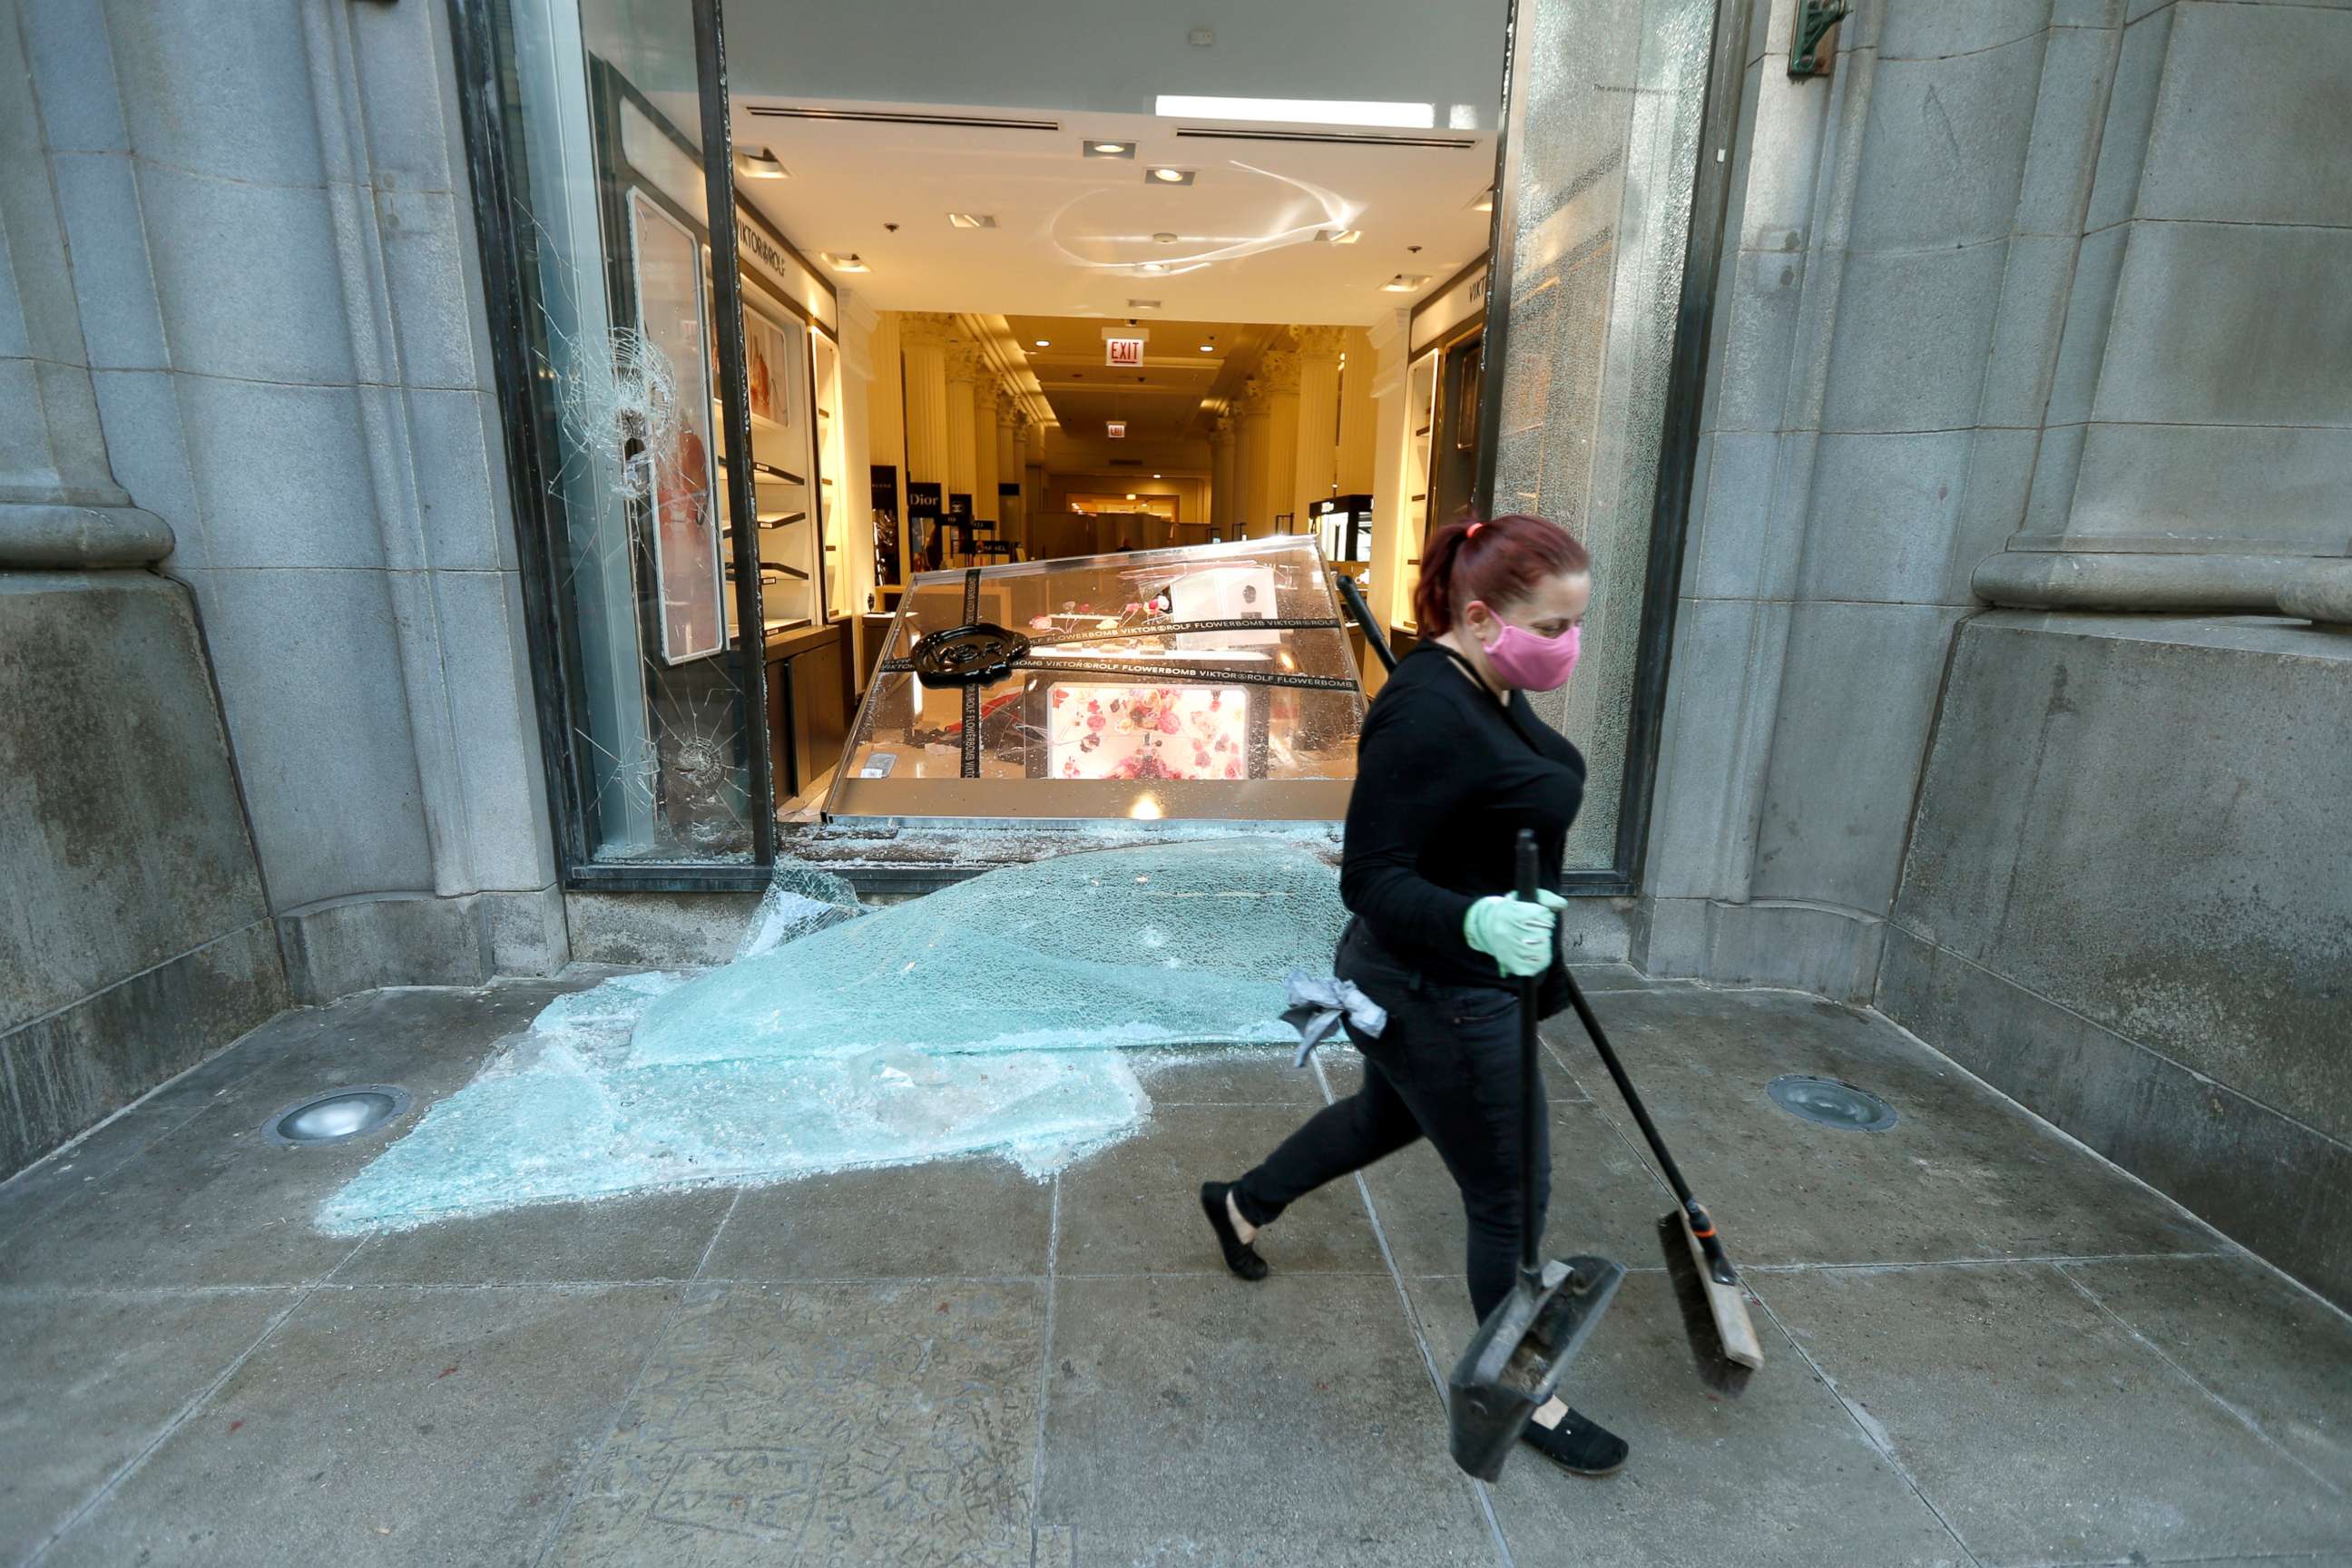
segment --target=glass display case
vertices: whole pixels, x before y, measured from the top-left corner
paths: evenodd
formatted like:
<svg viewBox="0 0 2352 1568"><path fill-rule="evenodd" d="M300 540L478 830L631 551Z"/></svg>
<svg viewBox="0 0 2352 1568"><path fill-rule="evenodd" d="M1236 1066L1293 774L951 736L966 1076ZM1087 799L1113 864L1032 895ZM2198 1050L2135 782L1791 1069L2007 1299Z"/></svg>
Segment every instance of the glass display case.
<svg viewBox="0 0 2352 1568"><path fill-rule="evenodd" d="M903 597L827 799L827 816L1021 822L1182 819L1337 822L1345 816L1365 703L1332 574L1311 534L919 574Z"/></svg>

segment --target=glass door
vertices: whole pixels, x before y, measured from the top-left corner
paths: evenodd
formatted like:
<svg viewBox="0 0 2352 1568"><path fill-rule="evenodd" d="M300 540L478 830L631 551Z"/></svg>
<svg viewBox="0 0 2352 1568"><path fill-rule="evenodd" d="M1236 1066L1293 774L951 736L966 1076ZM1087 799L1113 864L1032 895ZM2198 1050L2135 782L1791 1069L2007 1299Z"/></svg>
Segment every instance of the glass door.
<svg viewBox="0 0 2352 1568"><path fill-rule="evenodd" d="M798 358L805 426L806 337L743 303L736 250L719 0L468 0L455 9L461 72L470 88L469 148L509 440L541 716L565 880L570 886L751 885L773 850L761 636L761 538L738 520L791 510L793 496L767 469L789 471L765 409L755 422L749 393L775 396L770 342ZM761 344L759 384L747 374L746 341ZM804 615L816 616L814 560Z"/></svg>

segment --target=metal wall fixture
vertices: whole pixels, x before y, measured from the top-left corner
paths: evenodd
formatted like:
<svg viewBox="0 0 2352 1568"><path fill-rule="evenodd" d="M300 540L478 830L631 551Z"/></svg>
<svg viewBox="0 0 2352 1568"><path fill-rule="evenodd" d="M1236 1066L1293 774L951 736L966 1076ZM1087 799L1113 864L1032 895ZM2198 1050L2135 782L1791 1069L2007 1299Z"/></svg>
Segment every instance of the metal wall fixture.
<svg viewBox="0 0 2352 1568"><path fill-rule="evenodd" d="M378 1131L405 1115L414 1102L408 1091L394 1086L373 1085L339 1089L303 1099L279 1111L265 1125L264 1131L269 1142L285 1147L309 1147L341 1142Z"/></svg>
<svg viewBox="0 0 2352 1568"><path fill-rule="evenodd" d="M1826 74L1833 56L1824 58L1820 47L1827 33L1849 14L1851 7L1840 0L1801 0L1797 14L1788 69L1789 78L1801 79Z"/></svg>
<svg viewBox="0 0 2352 1568"><path fill-rule="evenodd" d="M1771 1080L1767 1087L1768 1096L1781 1109L1804 1121L1842 1131L1883 1131L1895 1126L1898 1118L1891 1107L1875 1096L1842 1081L1804 1075L1786 1075Z"/></svg>

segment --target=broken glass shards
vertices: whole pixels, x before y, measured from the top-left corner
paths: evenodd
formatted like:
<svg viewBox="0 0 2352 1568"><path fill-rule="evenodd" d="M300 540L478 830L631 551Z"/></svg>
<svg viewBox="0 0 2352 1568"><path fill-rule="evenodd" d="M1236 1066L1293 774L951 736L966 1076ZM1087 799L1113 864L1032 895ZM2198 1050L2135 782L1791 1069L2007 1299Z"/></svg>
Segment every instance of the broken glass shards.
<svg viewBox="0 0 2352 1568"><path fill-rule="evenodd" d="M986 1152L1041 1175L1134 1129L1150 1109L1125 1047L1285 1042L1283 979L1292 968L1326 969L1345 917L1328 848L1238 833L1227 837L1076 854L995 870L919 900L847 918L819 896L832 923L699 976L632 974L550 1004L528 1032L465 1089L440 1102L324 1205L319 1223L336 1234L402 1228L463 1214L698 1184L765 1183L853 1167L905 1164Z"/></svg>
<svg viewBox="0 0 2352 1568"><path fill-rule="evenodd" d="M835 1056L907 1044L937 1052L1286 1041L1282 982L1291 967L1328 968L1344 918L1332 864L1311 849L1282 839L1238 836L1083 853L996 870L708 973L655 1002L636 1029L631 1060L639 1064Z"/></svg>

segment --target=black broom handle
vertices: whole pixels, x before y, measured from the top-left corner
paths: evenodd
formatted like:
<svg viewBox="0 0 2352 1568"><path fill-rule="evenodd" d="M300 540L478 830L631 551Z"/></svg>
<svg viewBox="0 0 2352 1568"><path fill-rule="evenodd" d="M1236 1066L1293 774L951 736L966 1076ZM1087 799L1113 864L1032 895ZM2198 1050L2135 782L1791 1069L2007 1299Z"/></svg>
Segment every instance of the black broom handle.
<svg viewBox="0 0 2352 1568"><path fill-rule="evenodd" d="M1692 1233L1707 1262L1709 1274L1720 1284L1734 1285L1738 1280L1707 1213L1694 1195L1568 966L1563 963L1559 965L1571 1005L1619 1091L1632 1111L1667 1182L1688 1217Z"/></svg>
<svg viewBox="0 0 2352 1568"><path fill-rule="evenodd" d="M1385 637L1381 632L1353 578L1344 573L1334 573L1339 593L1348 609L1364 632L1368 644L1387 670L1394 670L1398 661Z"/></svg>
<svg viewBox="0 0 2352 1568"><path fill-rule="evenodd" d="M1677 1199L1686 1206L1694 1203L1692 1193L1609 1042L1600 1024L1566 964L1561 965L1571 1005L1621 1094L1626 1101Z"/></svg>
<svg viewBox="0 0 2352 1568"><path fill-rule="evenodd" d="M1530 1277L1540 1276L1540 1239L1538 1219L1538 1177L1536 1155L1545 1110L1540 1079L1538 1026L1540 974L1519 978L1522 1095L1520 1170L1523 1271ZM1531 830L1520 829L1517 841L1517 899L1536 904L1538 862L1536 837Z"/></svg>

